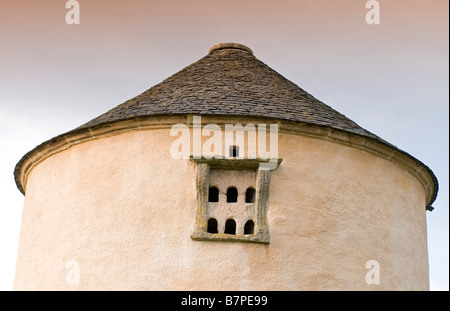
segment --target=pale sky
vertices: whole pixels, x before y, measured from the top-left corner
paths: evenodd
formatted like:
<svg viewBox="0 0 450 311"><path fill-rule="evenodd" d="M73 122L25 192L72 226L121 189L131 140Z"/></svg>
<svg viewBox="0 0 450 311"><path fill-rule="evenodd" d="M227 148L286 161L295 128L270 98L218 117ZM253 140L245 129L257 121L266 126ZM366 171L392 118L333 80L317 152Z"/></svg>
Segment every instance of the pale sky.
<svg viewBox="0 0 450 311"><path fill-rule="evenodd" d="M449 290L449 106L448 83L449 65L448 0L380 0L380 25L368 25L365 21L365 0L294 0L264 1L260 0L198 1L122 1L80 0L81 25L67 25L65 21L65 0L0 0L0 139L2 143L0 167L0 232L1 239L0 290L10 290L12 286L24 198L14 184L13 169L23 155L40 143L80 125L135 96L206 55L212 45L222 42L238 42L250 47L256 57L293 82L360 125L415 157L431 168L439 180L440 188L433 213L427 212L431 290Z"/></svg>

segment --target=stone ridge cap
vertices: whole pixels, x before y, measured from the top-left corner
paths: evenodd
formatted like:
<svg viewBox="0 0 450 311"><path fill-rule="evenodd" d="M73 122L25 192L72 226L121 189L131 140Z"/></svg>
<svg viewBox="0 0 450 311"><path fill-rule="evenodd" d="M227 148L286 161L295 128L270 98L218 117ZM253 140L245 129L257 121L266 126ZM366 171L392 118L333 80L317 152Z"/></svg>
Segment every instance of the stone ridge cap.
<svg viewBox="0 0 450 311"><path fill-rule="evenodd" d="M240 50L245 51L253 55L253 51L248 47L242 44L236 43L220 43L213 46L209 49L208 54L209 54L217 50L232 49L236 49Z"/></svg>
<svg viewBox="0 0 450 311"><path fill-rule="evenodd" d="M31 156L38 153L46 147L58 142L65 140L68 144L69 142L67 138L73 135L84 133L89 133L86 137L96 138L93 134L93 130L117 123L123 123L135 120L138 125L135 129L139 130L139 120L154 119L163 116L169 116L167 114L155 115L140 117L134 117L117 121L108 121L89 127L77 128L56 136L48 140L43 142L25 154L16 165L14 171L14 177L16 185L20 192L25 195L24 185L22 183L21 177L23 173L23 167L29 158L31 162ZM368 140L382 145L389 148L393 151L398 153L412 160L426 171L426 172L432 179L433 192L429 198L427 198L426 209L431 211L433 202L436 200L439 187L439 184L437 178L431 169L426 165L415 157L393 145L383 140L374 138L370 136L322 125L311 123L286 120L280 120L275 118L252 116L244 116L238 115L235 117L239 117L251 119L261 119L277 121L283 121L289 123L293 123L302 126L307 125L313 127L318 127L324 129L328 128L330 130L361 137ZM219 115L200 115L206 117L222 117ZM181 114L177 115L171 115L168 117L177 116L187 116L190 114ZM335 140L334 142L343 143ZM226 115L225 116L230 117L230 115ZM190 127L192 124L188 124Z"/></svg>

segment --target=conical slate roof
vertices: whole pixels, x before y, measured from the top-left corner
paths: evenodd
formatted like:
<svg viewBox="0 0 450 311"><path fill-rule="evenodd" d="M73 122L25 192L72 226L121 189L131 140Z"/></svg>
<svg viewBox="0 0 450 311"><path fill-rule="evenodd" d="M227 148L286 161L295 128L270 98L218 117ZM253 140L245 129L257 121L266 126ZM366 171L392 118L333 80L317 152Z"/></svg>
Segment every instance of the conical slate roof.
<svg viewBox="0 0 450 311"><path fill-rule="evenodd" d="M362 128L352 121L315 98L302 89L273 70L255 57L249 48L239 44L231 43L223 43L212 47L206 56L144 92L83 125L78 128L85 128L115 121L137 117L164 115L197 114L206 115L226 115L255 116L307 123L329 127L380 140L377 136Z"/></svg>
<svg viewBox="0 0 450 311"><path fill-rule="evenodd" d="M41 144L23 156L16 166L14 173L17 186L21 192L25 193L25 181L22 177L35 163L59 150L63 150L65 144L75 144L91 137L93 128L118 121L156 116L185 115L189 114L198 115L239 116L260 117L304 123L333 129L365 138L388 148L387 156L385 150L381 152L388 160L404 162L405 167L422 182L427 192L427 209L432 209L431 205L437 196L438 182L432 171L424 164L412 156L380 138L320 101L258 60L248 47L234 43L221 43L212 47L206 56L144 92L94 119L69 132L59 135ZM373 152L378 153L376 146L368 147L363 143L363 149L375 148Z"/></svg>

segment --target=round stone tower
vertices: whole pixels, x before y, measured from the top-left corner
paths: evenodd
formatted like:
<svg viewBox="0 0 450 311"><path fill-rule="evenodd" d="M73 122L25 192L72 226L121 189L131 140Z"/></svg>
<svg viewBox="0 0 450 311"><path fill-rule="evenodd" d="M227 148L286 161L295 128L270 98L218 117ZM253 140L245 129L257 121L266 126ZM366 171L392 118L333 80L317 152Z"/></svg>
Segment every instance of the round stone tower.
<svg viewBox="0 0 450 311"><path fill-rule="evenodd" d="M206 56L155 86L78 128L48 140L27 153L15 167L15 181L25 198L14 286L15 290L425 290L429 288L428 271L426 214L437 195L438 183L432 171L418 160L363 128L315 98L258 60L249 48L239 44L227 43L213 46Z"/></svg>

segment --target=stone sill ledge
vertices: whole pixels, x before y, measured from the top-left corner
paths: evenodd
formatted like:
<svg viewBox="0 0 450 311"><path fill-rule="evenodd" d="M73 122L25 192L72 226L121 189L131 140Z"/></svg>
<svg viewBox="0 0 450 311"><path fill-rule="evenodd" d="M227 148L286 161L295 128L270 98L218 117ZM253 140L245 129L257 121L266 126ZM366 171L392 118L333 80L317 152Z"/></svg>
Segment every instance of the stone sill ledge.
<svg viewBox="0 0 450 311"><path fill-rule="evenodd" d="M251 243L270 244L270 238L268 234L256 233L258 234L241 235L237 235L221 233L214 234L206 232L194 232L191 236L191 240L204 241L211 241L234 242L244 242Z"/></svg>

